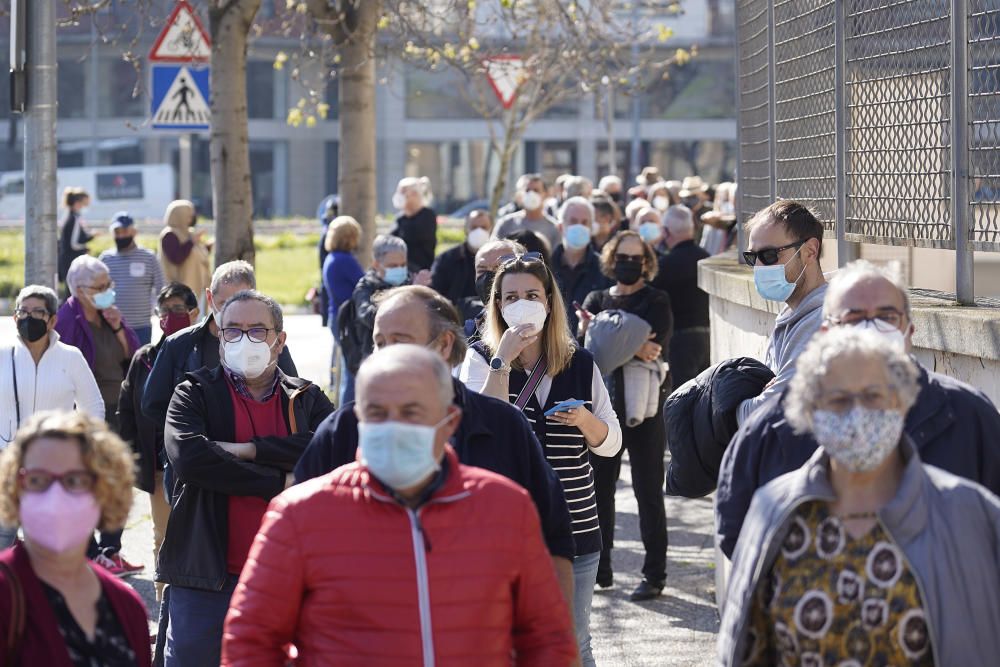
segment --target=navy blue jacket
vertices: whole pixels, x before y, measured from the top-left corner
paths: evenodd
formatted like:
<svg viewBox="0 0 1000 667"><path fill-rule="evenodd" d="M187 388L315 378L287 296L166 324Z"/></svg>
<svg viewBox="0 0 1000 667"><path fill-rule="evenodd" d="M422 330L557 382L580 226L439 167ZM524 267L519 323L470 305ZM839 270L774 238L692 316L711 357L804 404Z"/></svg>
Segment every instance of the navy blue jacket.
<svg viewBox="0 0 1000 667"><path fill-rule="evenodd" d="M510 404L475 393L456 380L454 404L462 409L462 417L451 443L462 463L486 469L504 476L525 488L531 496L539 513L545 540L551 555L572 559L575 549L569 511L559 478L545 458L540 445L523 414ZM294 469L295 483L321 476L341 466L355 461L358 444L357 420L353 403L348 403L323 421Z"/></svg>
<svg viewBox="0 0 1000 667"><path fill-rule="evenodd" d="M944 375L930 372L920 366L920 394L907 415L904 430L911 437L923 462L981 484L995 494L1000 493L1000 413L984 394L971 386ZM776 477L802 467L818 446L810 435L796 433L784 417L783 394L774 397L758 408L742 426L726 450L720 471L716 505L716 529L722 551L731 558L754 492Z"/></svg>
<svg viewBox="0 0 1000 667"><path fill-rule="evenodd" d="M566 265L563 260L565 252L565 247L561 243L554 251L552 255L552 271L563 298L567 314L570 330L575 337L577 331L578 321L573 301L583 304L590 292L603 290L612 286L614 282L603 274L599 256L588 247L583 260L578 266L571 268Z"/></svg>

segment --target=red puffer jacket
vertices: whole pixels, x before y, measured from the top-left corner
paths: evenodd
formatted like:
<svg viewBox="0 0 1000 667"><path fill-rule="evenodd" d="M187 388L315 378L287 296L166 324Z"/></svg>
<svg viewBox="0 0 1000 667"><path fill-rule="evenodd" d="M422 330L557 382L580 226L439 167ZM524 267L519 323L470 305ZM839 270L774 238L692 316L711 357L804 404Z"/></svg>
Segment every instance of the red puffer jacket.
<svg viewBox="0 0 1000 667"><path fill-rule="evenodd" d="M358 462L292 488L273 499L243 570L225 624L222 664L235 667L285 665L285 646L295 644L299 665L466 665L489 666L532 665L555 667L571 664L577 653L569 610L561 594L531 498L521 487L488 471L460 465L451 447L447 448L447 476L441 487L416 511L400 505Z"/></svg>

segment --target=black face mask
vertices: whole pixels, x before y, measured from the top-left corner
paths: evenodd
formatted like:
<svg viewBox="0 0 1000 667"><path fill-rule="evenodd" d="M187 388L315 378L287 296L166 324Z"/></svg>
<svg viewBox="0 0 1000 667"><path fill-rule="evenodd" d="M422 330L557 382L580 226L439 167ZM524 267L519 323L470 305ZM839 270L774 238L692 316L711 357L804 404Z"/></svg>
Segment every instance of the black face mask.
<svg viewBox="0 0 1000 667"><path fill-rule="evenodd" d="M486 272L476 277L475 284L477 294L484 305L488 303L494 280L495 272L489 271L491 272Z"/></svg>
<svg viewBox="0 0 1000 667"><path fill-rule="evenodd" d="M115 239L115 243L119 252L129 248L132 245L134 240L133 237L126 237L122 238L116 237Z"/></svg>
<svg viewBox="0 0 1000 667"><path fill-rule="evenodd" d="M625 285L634 285L642 276L642 271L643 267L641 262L632 260L618 261L614 268L615 277L617 281Z"/></svg>
<svg viewBox="0 0 1000 667"><path fill-rule="evenodd" d="M47 322L44 320L40 320L33 317L27 317L17 321L17 330L22 339L28 342L35 342L44 337L47 333Z"/></svg>

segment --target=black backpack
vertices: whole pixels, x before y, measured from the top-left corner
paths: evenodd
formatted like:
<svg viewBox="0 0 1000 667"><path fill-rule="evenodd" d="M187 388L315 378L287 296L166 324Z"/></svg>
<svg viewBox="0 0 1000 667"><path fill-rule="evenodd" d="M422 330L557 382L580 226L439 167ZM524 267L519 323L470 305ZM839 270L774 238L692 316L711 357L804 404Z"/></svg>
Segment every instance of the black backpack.
<svg viewBox="0 0 1000 667"><path fill-rule="evenodd" d="M339 306L337 314L336 331L336 338L344 356L346 365L352 375L357 373L361 363L366 355L366 348L365 343L356 325L357 317L357 311L353 299L348 299Z"/></svg>

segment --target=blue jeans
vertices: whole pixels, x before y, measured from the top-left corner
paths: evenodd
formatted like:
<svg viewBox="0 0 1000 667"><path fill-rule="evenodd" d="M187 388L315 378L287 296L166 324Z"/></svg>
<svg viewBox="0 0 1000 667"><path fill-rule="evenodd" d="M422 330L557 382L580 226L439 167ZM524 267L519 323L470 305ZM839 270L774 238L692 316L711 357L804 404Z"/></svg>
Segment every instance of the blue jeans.
<svg viewBox="0 0 1000 667"><path fill-rule="evenodd" d="M146 326L132 327L139 341L140 346L148 344L151 342L152 330L151 324Z"/></svg>
<svg viewBox="0 0 1000 667"><path fill-rule="evenodd" d="M595 667L596 663L593 657L591 646L591 637L589 625L594 588L596 582L600 553L596 552L577 556L573 559L574 590L573 618L577 641L583 667Z"/></svg>
<svg viewBox="0 0 1000 667"><path fill-rule="evenodd" d="M211 591L170 585L167 632L164 667L218 667L221 660L221 650L224 622L238 579L237 575L228 575L222 591Z"/></svg>

